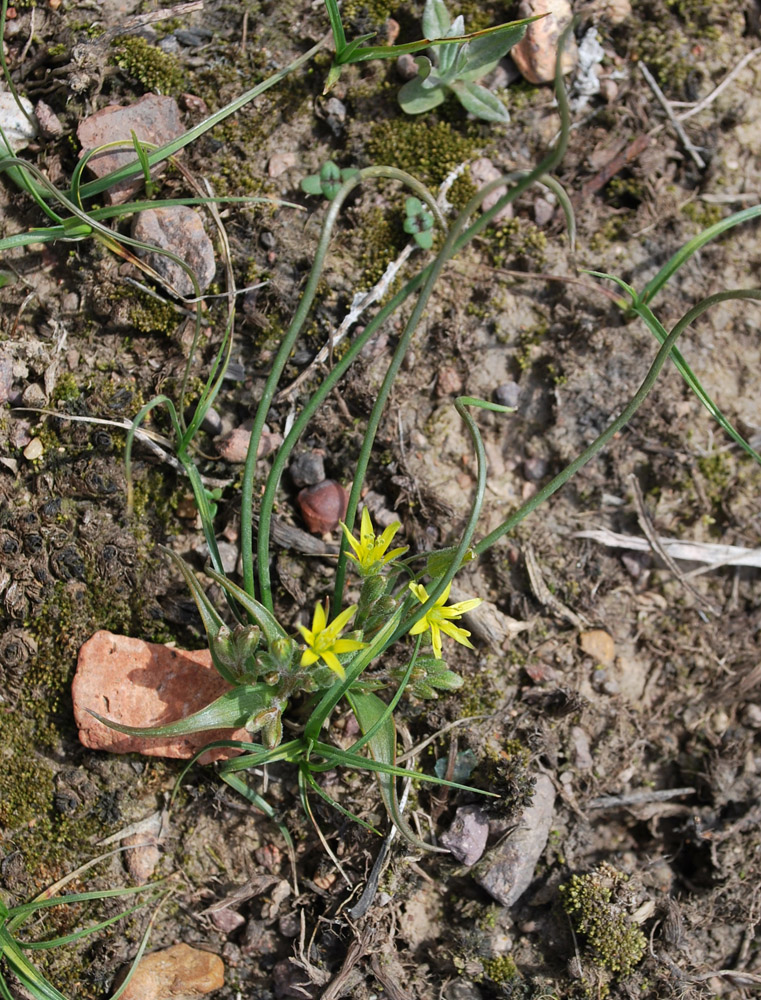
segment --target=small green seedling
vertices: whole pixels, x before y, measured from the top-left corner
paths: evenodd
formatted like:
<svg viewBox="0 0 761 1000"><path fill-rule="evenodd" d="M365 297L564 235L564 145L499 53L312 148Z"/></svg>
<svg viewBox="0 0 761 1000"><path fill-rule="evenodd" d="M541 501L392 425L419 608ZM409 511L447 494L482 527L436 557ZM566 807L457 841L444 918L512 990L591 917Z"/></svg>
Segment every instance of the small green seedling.
<svg viewBox="0 0 761 1000"><path fill-rule="evenodd" d="M403 227L405 232L412 235L418 246L426 250L431 249L433 242L434 216L426 208L420 200L414 197L408 197L405 201L406 216Z"/></svg>
<svg viewBox="0 0 761 1000"><path fill-rule="evenodd" d="M302 180L301 187L304 192L310 195L322 196L331 201L335 198L343 183L350 178L358 174L358 170L353 168L340 169L333 161L327 161L317 174L309 175Z"/></svg>
<svg viewBox="0 0 761 1000"><path fill-rule="evenodd" d="M431 58L424 56L415 57L419 74L401 88L398 97L402 109L409 114L418 114L426 112L441 104L450 92L455 95L465 109L476 117L485 121L507 123L510 117L506 107L494 94L476 82L495 68L500 60L525 34L526 21L504 25L499 31L472 38L458 44L431 48ZM452 22L443 0L427 0L423 16L423 29L426 37L459 38L464 35L464 21L461 14Z"/></svg>

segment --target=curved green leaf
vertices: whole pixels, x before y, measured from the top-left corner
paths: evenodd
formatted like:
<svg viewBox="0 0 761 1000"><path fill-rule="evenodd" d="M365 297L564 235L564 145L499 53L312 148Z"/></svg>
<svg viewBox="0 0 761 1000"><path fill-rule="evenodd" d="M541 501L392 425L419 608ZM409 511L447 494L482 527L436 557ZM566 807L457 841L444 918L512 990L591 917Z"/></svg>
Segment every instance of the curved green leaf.
<svg viewBox="0 0 761 1000"><path fill-rule="evenodd" d="M129 726L114 722L93 711L89 712L102 723L112 729L130 735L142 737L156 737L177 736L223 728L236 728L244 725L252 716L268 707L272 697L273 689L264 684L240 685L232 690L226 692L203 709L175 722L153 727L141 727Z"/></svg>

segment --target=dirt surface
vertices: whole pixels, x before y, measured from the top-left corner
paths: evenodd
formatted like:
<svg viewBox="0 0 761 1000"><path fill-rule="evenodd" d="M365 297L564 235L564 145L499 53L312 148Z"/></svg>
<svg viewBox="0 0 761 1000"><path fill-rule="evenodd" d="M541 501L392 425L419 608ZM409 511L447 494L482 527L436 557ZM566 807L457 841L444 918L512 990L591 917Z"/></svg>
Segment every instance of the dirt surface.
<svg viewBox="0 0 761 1000"><path fill-rule="evenodd" d="M314 813L344 872L340 875L303 815L292 774L273 769L266 794L296 840L298 896L279 830L200 767L187 774L164 837L156 874L178 873L178 889L156 918L151 948L182 941L223 956L228 983L215 997L561 998L750 996L761 981L757 926L761 914L761 577L755 567L666 566L645 535L754 548L761 546L760 469L728 440L671 367L628 427L539 512L457 578L463 592L487 600L492 630L474 629L477 649L452 648L448 663L466 677L463 689L430 702L405 699L398 710L401 732L417 743L458 719L475 719L436 738L419 760L426 771L468 751L471 784L504 792L501 808L490 811L487 861L528 802L536 775L548 776L556 792L549 836L527 890L507 908L481 887L480 870L394 843L374 901L365 916L349 917L379 850L379 840L317 801ZM759 201L761 60L749 61L715 99L683 125L704 166L700 167L676 134L638 67L647 64L671 102L698 102L759 45L759 6L688 0L633 0L631 16L617 0L576 3L578 40L594 25L605 50L603 94L575 107L569 149L555 176L571 195L579 229L572 257L560 209L537 187L521 197L513 220L483 236L446 268L394 390L367 479L375 512L395 511L406 543L417 552L458 540L474 487L472 448L453 404L455 395L517 394L517 412L479 416L490 468L480 537L562 468L620 412L642 380L658 345L639 320L629 320L580 267L611 271L641 289L671 254L708 224ZM69 688L79 647L99 628L191 649L203 646L201 622L179 575L157 548L169 544L201 573L206 555L187 484L172 465L137 447L135 516L125 514L124 422L159 391L177 400L191 336L185 315L135 286L147 280L136 267L94 241L33 245L5 253L0 354L0 593L3 633L0 643L0 889L15 904L107 849L102 842L163 808L182 767L176 762L94 753L78 745ZM558 134L552 90L513 81L502 95L513 117L506 127L474 122L453 101L420 119L405 119L394 98L401 81L393 62L347 71L329 98L321 96L328 47L314 62L185 150L182 170L220 195L263 195L296 201L308 210L233 205L221 209L237 287L267 284L239 296L233 363L197 458L203 475L223 488L216 527L236 558L241 466L220 458L213 439L250 419L273 355L303 288L325 208L300 192L299 181L330 157L344 168L387 162L407 168L435 189L454 166L485 156L505 171L533 166ZM205 1L201 9L141 31L172 59L124 45L123 19L169 4L63 2L17 6L6 30L7 61L20 91L52 108L61 130L20 153L64 190L76 164L78 122L109 103L128 104L156 88L178 98L187 128L310 47L328 28L322 4ZM371 287L405 242L394 188L368 185L352 198L338 225L313 313L286 373L289 382L303 372L345 314L356 286ZM727 302L707 313L684 334L681 350L710 395L757 448L761 431L761 352L757 303ZM378 335L302 442L322 452L327 477L349 483L366 419L401 327L397 319ZM761 243L753 220L697 253L652 305L667 330L702 297L724 289L759 286ZM115 970L132 957L149 916L144 910L77 948L51 951L44 968L67 997L107 996ZM331 587L332 560L279 546L273 554L280 619L294 626ZM350 34L384 29L387 14L399 21L401 40L418 37L422 4L344 3ZM408 808L426 835L442 836L474 794L433 795L421 785ZM383 823L381 802L366 776L328 774L325 788L369 822ZM7 178L1 186L3 237L43 224L41 212ZM202 384L224 325L226 300L209 298L190 389ZM78 878L75 889L128 885L133 878L118 854ZM481 27L517 16L517 4L465 4L466 26ZM601 528L646 540L642 551L607 548L577 532ZM276 436L311 384L308 375L299 391L272 407L268 429ZM93 915L62 907L40 933L65 934ZM290 479L282 488L277 517L303 530ZM188 193L186 174L173 167L160 182L161 197ZM450 196L460 205L475 188L467 171ZM149 427L170 437L169 419L157 409ZM350 738L349 718L338 717L332 737ZM220 262L210 294L224 292L221 250ZM606 184L601 173L618 156L618 168Z"/></svg>

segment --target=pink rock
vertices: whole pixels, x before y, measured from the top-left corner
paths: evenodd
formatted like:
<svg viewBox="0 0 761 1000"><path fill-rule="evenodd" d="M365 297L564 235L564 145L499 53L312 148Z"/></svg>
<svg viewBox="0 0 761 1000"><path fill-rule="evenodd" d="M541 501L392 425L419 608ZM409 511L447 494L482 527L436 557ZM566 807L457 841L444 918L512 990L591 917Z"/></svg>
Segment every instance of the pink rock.
<svg viewBox="0 0 761 1000"><path fill-rule="evenodd" d="M131 138L133 130L139 140L162 145L184 132L178 105L172 97L148 94L131 106L108 105L83 121L77 129L77 136L83 148L81 156L86 152L109 142L124 141L124 149L107 150L97 154L88 160L87 166L97 177L101 177L135 160L136 156ZM126 201L143 187L144 182L142 174L137 174L104 192L104 198L108 204L120 204ZM150 172L157 177L164 165L159 165Z"/></svg>
<svg viewBox="0 0 761 1000"><path fill-rule="evenodd" d="M200 214L189 206L176 205L142 211L135 216L131 232L135 239L172 252L184 260L194 273L202 295L207 290L215 274L216 266L213 243L204 228ZM164 255L137 249L137 253L182 297L192 297L195 293L191 279L183 269Z"/></svg>
<svg viewBox="0 0 761 1000"><path fill-rule="evenodd" d="M248 420L238 427L226 434L215 438L214 443L220 457L231 463L242 463L246 460L249 443L251 438L252 420ZM262 458L274 451L282 444L282 436L275 432L271 432L265 423L258 445L257 458Z"/></svg>
<svg viewBox="0 0 761 1000"><path fill-rule="evenodd" d="M224 987L224 963L220 957L212 953L193 948L185 943L176 945L150 954L141 959L134 974L122 996L122 1000L191 1000Z"/></svg>
<svg viewBox="0 0 761 1000"><path fill-rule="evenodd" d="M470 163L470 170L471 178L477 187L479 189L496 180L504 173L498 169L488 157L481 157ZM500 186L489 194L482 203L482 208L484 212L492 208L507 192L507 186ZM499 224L513 217L513 204L507 204L494 218L494 223Z"/></svg>
<svg viewBox="0 0 761 1000"><path fill-rule="evenodd" d="M245 729L222 729L176 737L135 737L110 729L92 716L89 709L120 724L138 727L147 727L174 722L203 708L231 688L214 668L208 650L189 652L118 635L103 630L98 632L81 647L72 688L75 720L79 730L80 741L89 748L117 753L139 752L145 755L187 759L206 744L223 739L251 740ZM202 756L201 763L207 763L234 755L235 750L213 749Z"/></svg>
<svg viewBox="0 0 761 1000"><path fill-rule="evenodd" d="M570 0L521 0L519 7L519 17L523 18L535 15L549 15L529 25L523 39L511 49L510 54L524 78L534 84L551 83L554 79L557 52L560 35L573 16ZM563 75L572 72L578 61L578 48L572 33L565 43L562 60Z"/></svg>

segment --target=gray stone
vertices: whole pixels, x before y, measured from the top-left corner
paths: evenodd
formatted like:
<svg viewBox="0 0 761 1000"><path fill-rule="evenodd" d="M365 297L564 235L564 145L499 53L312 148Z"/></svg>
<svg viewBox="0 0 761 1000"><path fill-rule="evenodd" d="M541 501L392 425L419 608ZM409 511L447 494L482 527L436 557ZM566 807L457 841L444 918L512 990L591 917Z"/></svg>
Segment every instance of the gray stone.
<svg viewBox="0 0 761 1000"><path fill-rule="evenodd" d="M172 252L185 261L195 274L202 294L207 289L215 274L216 266L213 244L204 229L200 215L189 206L170 206L162 208L151 209L138 213L133 223L132 234L134 238ZM137 253L150 264L157 273L183 297L192 297L195 293L191 279L180 266L163 255L138 249Z"/></svg>
<svg viewBox="0 0 761 1000"><path fill-rule="evenodd" d="M326 478L323 456L316 450L301 453L295 457L288 467L294 485L300 488L316 485Z"/></svg>
<svg viewBox="0 0 761 1000"><path fill-rule="evenodd" d="M489 852L474 874L476 881L496 900L504 906L512 906L527 889L533 878L535 868L544 850L551 826L554 813L555 790L552 781L546 774L541 773L537 776L533 800L520 817L517 827Z"/></svg>
<svg viewBox="0 0 761 1000"><path fill-rule="evenodd" d="M467 866L475 864L481 857L485 849L489 832L488 819L482 808L476 805L469 805L458 808L450 828L440 838L441 844L449 850L459 862Z"/></svg>

